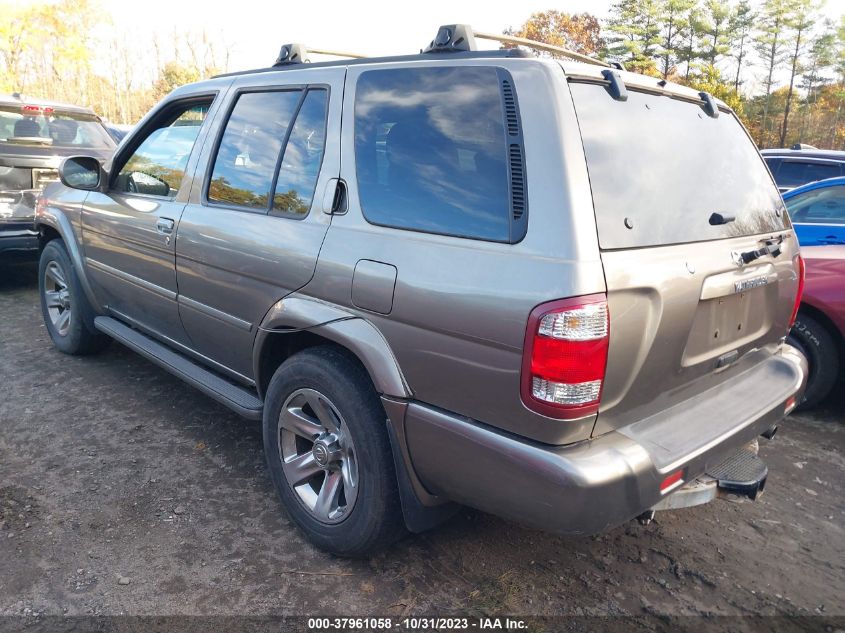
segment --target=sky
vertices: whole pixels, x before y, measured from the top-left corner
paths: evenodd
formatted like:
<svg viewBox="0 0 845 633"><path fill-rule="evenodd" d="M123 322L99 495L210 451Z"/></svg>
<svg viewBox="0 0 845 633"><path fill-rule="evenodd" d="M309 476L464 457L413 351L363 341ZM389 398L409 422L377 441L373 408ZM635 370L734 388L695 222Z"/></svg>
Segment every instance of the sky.
<svg viewBox="0 0 845 633"><path fill-rule="evenodd" d="M372 56L416 53L432 40L441 24L468 23L476 30L498 33L508 27L518 28L534 12L554 9L571 13L589 12L604 20L614 0L520 0L516 2L473 0L295 0L284 2L249 0L145 0L140 3L121 0L99 0L104 9L111 14L111 26L102 29L124 40L138 59L137 77L143 82L152 81L153 54L152 37L156 36L167 56L167 43L172 42L174 32L188 30L196 34L205 31L209 36L225 42L230 54L228 72L269 66L273 63L282 44L296 42L311 46L351 52ZM836 21L845 13L845 0L825 0L822 13ZM746 86L753 89L759 78L754 68L747 70ZM94 65L102 71L110 58L106 53L99 60L95 53ZM497 43L478 40L479 48L498 48ZM51 0L12 0L18 4L31 4ZM324 59L312 55L312 62Z"/></svg>
<svg viewBox="0 0 845 633"><path fill-rule="evenodd" d="M138 3L102 0L103 4L112 14L115 26L132 34L162 30L162 15L167 15L167 24L183 24L197 30L205 28L210 35L221 36L231 45L232 56L230 66L232 71L265 66L273 62L282 44L296 41L316 47L354 52L371 56L415 53L430 42L441 24L469 23L477 30L499 33L509 26L519 27L534 12L554 8L568 12L588 11L602 17L606 15L611 0L522 0L518 2L471 0L425 0L413 2L398 0L298 0L286 2L261 2L253 0L193 2L182 3L172 0L146 0L140 12ZM481 48L497 48L496 44L478 42Z"/></svg>
<svg viewBox="0 0 845 633"><path fill-rule="evenodd" d="M205 2L169 0L146 0L141 4L122 0L102 0L103 6L112 14L115 27L134 39L155 31L166 33L175 25L186 25L195 30L205 29L210 35L223 38L231 47L230 71L266 66L273 62L281 45L290 42L355 52L371 56L414 53L431 41L440 24L469 23L478 31L500 32L509 26L518 27L534 12L552 8L571 13L590 12L603 20L607 15L612 0L522 0L516 3L497 0L425 0L413 2L398 0L296 0L287 2L212 0ZM822 12L835 19L845 12L845 0L827 0ZM481 48L496 48L493 42L478 42Z"/></svg>

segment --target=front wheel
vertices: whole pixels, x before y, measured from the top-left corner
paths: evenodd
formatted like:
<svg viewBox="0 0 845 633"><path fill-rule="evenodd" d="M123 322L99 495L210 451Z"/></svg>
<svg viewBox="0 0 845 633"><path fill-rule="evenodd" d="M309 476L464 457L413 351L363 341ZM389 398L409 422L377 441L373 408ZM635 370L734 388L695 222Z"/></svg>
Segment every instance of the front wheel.
<svg viewBox="0 0 845 633"><path fill-rule="evenodd" d="M289 358L276 371L268 388L263 421L264 447L270 473L280 498L295 522L318 547L342 556L363 556L386 546L401 536L404 530L393 459L386 427L386 414L364 368L346 351L327 346L308 349Z"/></svg>
<svg viewBox="0 0 845 633"><path fill-rule="evenodd" d="M55 347L64 353L74 355L90 354L99 351L107 345L110 338L94 329L93 322L95 313L83 291L70 258L63 243L59 240L53 240L46 245L41 254L39 264L39 290L42 313L45 325Z"/></svg>

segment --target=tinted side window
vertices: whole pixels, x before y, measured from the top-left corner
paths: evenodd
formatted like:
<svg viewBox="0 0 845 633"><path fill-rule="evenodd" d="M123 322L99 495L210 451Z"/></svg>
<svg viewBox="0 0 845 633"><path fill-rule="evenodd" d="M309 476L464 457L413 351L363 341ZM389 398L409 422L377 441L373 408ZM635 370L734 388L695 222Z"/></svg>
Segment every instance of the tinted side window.
<svg viewBox="0 0 845 633"><path fill-rule="evenodd" d="M300 90L244 93L239 95L225 128L214 164L207 194L209 202L213 202L268 210L270 192L279 154L302 95Z"/></svg>
<svg viewBox="0 0 845 633"><path fill-rule="evenodd" d="M781 165L777 173L776 180L777 184L782 187L796 187L807 183L834 177L841 176L841 171L839 165L827 163L818 163L784 160Z"/></svg>
<svg viewBox="0 0 845 633"><path fill-rule="evenodd" d="M835 186L809 191L798 195L788 200L786 204L792 218L795 222L817 224L845 224L845 186Z"/></svg>
<svg viewBox="0 0 845 633"><path fill-rule="evenodd" d="M495 68L485 67L377 69L362 73L358 81L355 103L355 153L360 202L366 219L375 224L427 232L502 241L509 240L510 206L505 124L499 77Z"/></svg>
<svg viewBox="0 0 845 633"><path fill-rule="evenodd" d="M302 217L307 214L310 208L324 152L328 93L322 89L310 89L307 94L298 114L285 148L274 192L272 213L297 217Z"/></svg>
<svg viewBox="0 0 845 633"><path fill-rule="evenodd" d="M213 99L200 103L195 102L170 111L146 137L123 165L113 183L113 191L172 197L176 195L183 179L186 166L200 129Z"/></svg>

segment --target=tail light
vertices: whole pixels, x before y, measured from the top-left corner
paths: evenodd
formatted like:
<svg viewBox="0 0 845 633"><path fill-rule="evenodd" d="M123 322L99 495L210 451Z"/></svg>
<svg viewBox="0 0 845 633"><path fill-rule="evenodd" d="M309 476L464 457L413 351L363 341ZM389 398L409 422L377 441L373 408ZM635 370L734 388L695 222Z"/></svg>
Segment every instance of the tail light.
<svg viewBox="0 0 845 633"><path fill-rule="evenodd" d="M561 419L574 419L593 414L598 411L606 368L609 336L609 315L605 294L579 297L542 304L534 309L529 317L525 340L521 382L521 394L524 404L530 409L545 416Z"/></svg>
<svg viewBox="0 0 845 633"><path fill-rule="evenodd" d="M803 294L805 279L805 263L800 253L797 257L798 277L798 285L793 309L789 323L790 330L795 323L799 309Z"/></svg>

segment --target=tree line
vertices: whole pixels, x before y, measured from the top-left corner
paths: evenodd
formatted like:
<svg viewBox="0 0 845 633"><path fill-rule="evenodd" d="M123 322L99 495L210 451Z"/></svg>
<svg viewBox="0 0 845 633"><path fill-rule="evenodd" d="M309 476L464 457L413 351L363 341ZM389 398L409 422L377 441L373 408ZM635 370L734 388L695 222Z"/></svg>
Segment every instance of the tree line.
<svg viewBox="0 0 845 633"><path fill-rule="evenodd" d="M836 23L822 16L820 0L617 0L603 18L586 13L574 14L553 10L532 14L519 29L507 28L506 33L567 47L578 52L624 63L625 68L677 82L714 94L734 108L760 147L785 146L800 143L845 150L845 15ZM0 93L14 92L90 106L106 119L120 123L134 123L174 87L229 70L230 48L220 36L211 37L204 31L174 29L171 36L136 34L141 39L134 44L131 35L113 28L97 0L59 0L55 3L0 4Z"/></svg>
<svg viewBox="0 0 845 633"><path fill-rule="evenodd" d="M230 47L219 37L210 37L206 31L174 29L171 36L134 34L139 40L135 41L130 33L115 29L106 11L94 0L60 0L54 3L14 4L0 3L0 93L13 93L91 107L104 119L118 123L135 123L159 100L177 86L196 81L228 70Z"/></svg>
<svg viewBox="0 0 845 633"><path fill-rule="evenodd" d="M760 147L785 146L802 143L824 148L845 149L845 15L835 22L821 14L822 0L617 0L604 21L591 14L569 14L553 10L534 14L518 29L508 29L504 32L567 47L577 52L623 63L626 69L666 79L709 92L733 107Z"/></svg>

